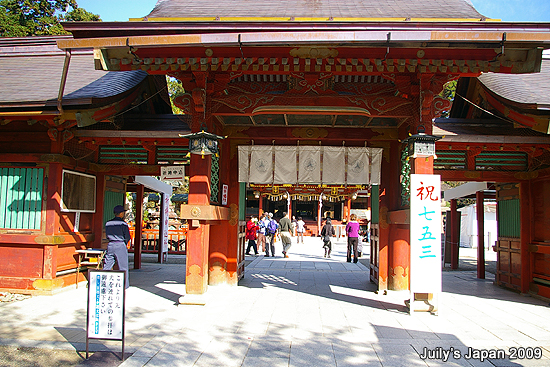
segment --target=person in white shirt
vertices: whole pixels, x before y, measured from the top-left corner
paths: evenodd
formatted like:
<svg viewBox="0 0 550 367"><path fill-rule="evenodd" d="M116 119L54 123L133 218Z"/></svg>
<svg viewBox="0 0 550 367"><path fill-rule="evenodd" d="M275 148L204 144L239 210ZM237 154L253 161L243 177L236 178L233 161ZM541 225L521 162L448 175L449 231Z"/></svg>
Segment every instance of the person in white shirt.
<svg viewBox="0 0 550 367"><path fill-rule="evenodd" d="M303 235L305 231L305 223L302 219L302 217L298 217L298 219L296 223L297 243L303 243Z"/></svg>

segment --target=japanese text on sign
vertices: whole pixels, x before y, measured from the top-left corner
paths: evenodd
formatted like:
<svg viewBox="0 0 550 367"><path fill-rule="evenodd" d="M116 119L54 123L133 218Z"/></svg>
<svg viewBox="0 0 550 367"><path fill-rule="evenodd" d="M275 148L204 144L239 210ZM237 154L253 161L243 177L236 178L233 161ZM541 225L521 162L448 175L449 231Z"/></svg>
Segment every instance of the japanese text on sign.
<svg viewBox="0 0 550 367"><path fill-rule="evenodd" d="M88 291L88 338L121 340L123 336L124 310L124 276L124 272L100 271L90 271Z"/></svg>
<svg viewBox="0 0 550 367"><path fill-rule="evenodd" d="M161 180L176 180L183 181L185 176L185 169L183 165L178 165L174 166L161 166Z"/></svg>
<svg viewBox="0 0 550 367"><path fill-rule="evenodd" d="M432 175L412 174L411 179L410 234L411 263L410 274L411 292L419 292L432 293L441 291L441 213L440 176Z"/></svg>

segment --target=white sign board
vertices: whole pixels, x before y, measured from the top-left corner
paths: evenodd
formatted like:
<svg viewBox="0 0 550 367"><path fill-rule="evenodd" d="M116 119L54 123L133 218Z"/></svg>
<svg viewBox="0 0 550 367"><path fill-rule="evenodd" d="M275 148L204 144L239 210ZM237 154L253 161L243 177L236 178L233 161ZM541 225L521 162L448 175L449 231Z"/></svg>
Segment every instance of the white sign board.
<svg viewBox="0 0 550 367"><path fill-rule="evenodd" d="M125 271L102 271L90 270L88 282L88 314L87 337L95 339L106 339L123 340L124 335Z"/></svg>
<svg viewBox="0 0 550 367"><path fill-rule="evenodd" d="M222 205L227 205L228 201L228 185L224 184L222 186Z"/></svg>
<svg viewBox="0 0 550 367"><path fill-rule="evenodd" d="M163 221L163 225L162 242L161 240L162 248L162 252L167 252L168 250L168 241L169 219L169 202L170 198L168 194L163 193L162 195L163 203L163 211L164 215L161 217Z"/></svg>
<svg viewBox="0 0 550 367"><path fill-rule="evenodd" d="M441 204L440 175L411 174L410 223L410 287L412 293L432 293L441 292L442 288L441 259Z"/></svg>
<svg viewBox="0 0 550 367"><path fill-rule="evenodd" d="M177 165L173 166L161 166L161 179L162 181L166 180L170 180L183 181L185 176L185 170L183 165Z"/></svg>

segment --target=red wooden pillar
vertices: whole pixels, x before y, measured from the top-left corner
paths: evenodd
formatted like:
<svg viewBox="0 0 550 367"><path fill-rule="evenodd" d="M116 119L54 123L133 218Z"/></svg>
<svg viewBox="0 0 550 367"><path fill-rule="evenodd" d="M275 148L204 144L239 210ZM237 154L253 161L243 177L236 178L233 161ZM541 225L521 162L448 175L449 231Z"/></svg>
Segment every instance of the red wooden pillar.
<svg viewBox="0 0 550 367"><path fill-rule="evenodd" d="M95 235L93 247L96 248L102 248L104 235L103 236L104 230L103 218L105 207L104 209L105 178L105 174L98 173L96 176L96 183L97 187L96 192L96 212L94 215L94 222L93 227ZM114 208L107 208L107 210L111 210Z"/></svg>
<svg viewBox="0 0 550 367"><path fill-rule="evenodd" d="M135 203L136 207L135 228L134 245L134 269L141 269L141 252L142 248L141 243L142 239L143 219L143 205L144 185L137 185L136 194L136 199Z"/></svg>
<svg viewBox="0 0 550 367"><path fill-rule="evenodd" d="M210 234L209 253L209 264L208 285L214 285L224 284L233 285L237 285L240 276L242 276L244 271L244 248L239 246L239 198L240 184L238 180L238 154L231 154L232 149L232 143L228 140L223 140L219 142L221 151L219 164L220 170L219 182L223 186L224 184L228 186L227 203L223 206L230 209L230 216L228 220L222 220L216 223ZM260 208L263 208L263 199L260 195ZM237 148L234 144L233 148Z"/></svg>
<svg viewBox="0 0 550 367"><path fill-rule="evenodd" d="M532 256L529 251L529 247L531 242L533 224L531 218L532 208L531 189L529 181L522 181L520 184L520 191L519 195L520 201L520 259L521 265L520 291L526 294L529 290L529 285L533 277L532 270Z"/></svg>
<svg viewBox="0 0 550 367"><path fill-rule="evenodd" d="M477 191L476 194L476 206L478 241L477 271L477 279L485 279L485 259L484 254L485 250L484 245L484 195L483 191Z"/></svg>
<svg viewBox="0 0 550 367"><path fill-rule="evenodd" d="M426 157L412 158L411 156L411 165L412 173L417 174L433 174L433 161L434 157L432 156L430 157Z"/></svg>
<svg viewBox="0 0 550 367"><path fill-rule="evenodd" d="M46 216L45 234L52 237L59 233L59 229L61 217L60 212L60 205L61 199L60 195L62 182L63 168L61 164L57 163L50 163L48 170ZM57 270L57 254L58 246L52 243L48 244L43 247L43 259L42 278L50 280L55 278Z"/></svg>
<svg viewBox="0 0 550 367"><path fill-rule="evenodd" d="M60 195L62 184L62 165L58 163L51 163L48 168L47 177L48 178L47 183L48 184L47 191L46 218L45 235L53 235L58 233L57 227L58 228L60 221L60 205L61 199Z"/></svg>
<svg viewBox="0 0 550 367"><path fill-rule="evenodd" d="M345 218L349 223L350 218L351 202L351 198L347 198L345 202L345 208L344 210L345 214Z"/></svg>
<svg viewBox="0 0 550 367"><path fill-rule="evenodd" d="M457 199L452 199L450 202L450 211L451 231L451 235L450 239L451 243L451 269L458 269L458 218L457 203Z"/></svg>
<svg viewBox="0 0 550 367"><path fill-rule="evenodd" d="M263 198L260 193L259 200L259 215L258 213L259 218L258 219L262 216L263 212Z"/></svg>
<svg viewBox="0 0 550 367"><path fill-rule="evenodd" d="M289 196L287 200L287 208L288 218L291 219L292 219L292 201L290 197L290 194L288 194Z"/></svg>
<svg viewBox="0 0 550 367"><path fill-rule="evenodd" d="M186 250L186 294L202 294L207 291L208 281L209 248L210 224L205 221L201 221L197 219L193 219L189 221L188 239ZM211 163L211 156L206 156L202 157L196 154L191 154L189 173L189 188L188 205L210 205L210 196L211 192L210 185Z"/></svg>

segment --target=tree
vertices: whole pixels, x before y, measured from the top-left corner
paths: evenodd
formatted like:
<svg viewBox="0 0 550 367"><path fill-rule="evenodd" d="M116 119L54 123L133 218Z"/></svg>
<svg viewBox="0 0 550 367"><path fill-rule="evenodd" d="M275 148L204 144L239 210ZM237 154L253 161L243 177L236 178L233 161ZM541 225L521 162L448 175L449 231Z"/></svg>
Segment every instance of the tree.
<svg viewBox="0 0 550 367"><path fill-rule="evenodd" d="M186 93L181 83L178 79L167 76L166 78L169 96L170 96L170 100L173 113L176 114L184 114L184 113L181 109L174 105L174 102L173 102L176 97L181 96Z"/></svg>
<svg viewBox="0 0 550 367"><path fill-rule="evenodd" d="M62 21L101 21L100 17L85 10L78 8L77 0L0 0L0 37L22 37L38 35L52 35L69 34L63 28L60 23Z"/></svg>
<svg viewBox="0 0 550 367"><path fill-rule="evenodd" d="M451 101L451 107L455 97L457 84L457 80L453 80L453 81L448 82L445 84L443 89L439 95L440 97L448 99ZM450 113L450 111L444 111L441 115L442 118L448 118Z"/></svg>
<svg viewBox="0 0 550 367"><path fill-rule="evenodd" d="M85 9L81 8L76 8L72 11L67 13L65 17L65 21L101 21L101 20L100 16L87 11Z"/></svg>

